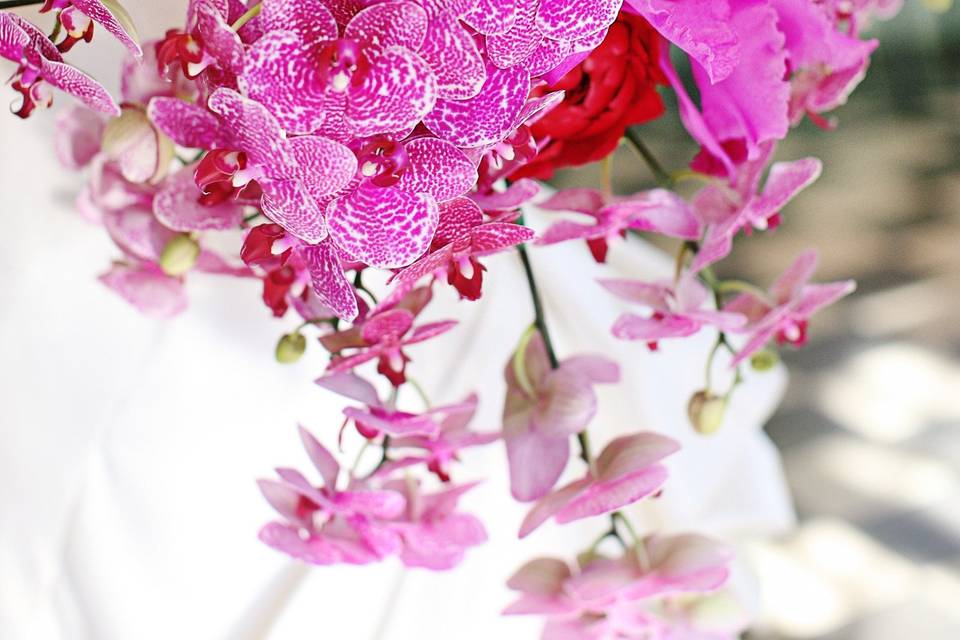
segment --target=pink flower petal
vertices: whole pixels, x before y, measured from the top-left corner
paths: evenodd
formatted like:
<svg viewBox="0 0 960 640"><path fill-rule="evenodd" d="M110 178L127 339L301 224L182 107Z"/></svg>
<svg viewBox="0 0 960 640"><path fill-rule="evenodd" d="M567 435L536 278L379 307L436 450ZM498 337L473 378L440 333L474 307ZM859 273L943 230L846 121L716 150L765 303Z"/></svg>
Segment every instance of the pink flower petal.
<svg viewBox="0 0 960 640"><path fill-rule="evenodd" d="M337 142L317 136L301 136L289 140L286 147L297 166L296 174L313 198L319 201L347 186L356 174L357 166L356 155L347 147Z"/></svg>
<svg viewBox="0 0 960 640"><path fill-rule="evenodd" d="M400 1L372 5L362 10L351 19L344 31L343 38L368 46L383 48L394 46L403 47L415 52L423 45L428 26L426 13L423 8L412 2Z"/></svg>
<svg viewBox="0 0 960 640"><path fill-rule="evenodd" d="M370 407L380 407L381 403L375 387L368 381L356 375L349 373L334 373L320 378L315 382L320 386L340 395L360 402Z"/></svg>
<svg viewBox="0 0 960 640"><path fill-rule="evenodd" d="M572 40L587 37L609 27L616 19L621 7L623 0L541 0L536 17L536 25L545 36L557 40Z"/></svg>
<svg viewBox="0 0 960 640"><path fill-rule="evenodd" d="M214 114L198 105L175 98L167 97L155 97L150 102L147 109L147 115L157 128L179 145L188 148L210 149L217 145L220 140L218 119Z"/></svg>
<svg viewBox="0 0 960 640"><path fill-rule="evenodd" d="M527 514L522 522L518 535L521 539L526 537L559 512L575 497L590 485L591 480L587 477L569 484L549 494L535 504Z"/></svg>
<svg viewBox="0 0 960 640"><path fill-rule="evenodd" d="M401 47L390 47L382 51L366 51L370 67L359 86L351 86L345 112L345 118L356 138L411 130L434 108L438 94L437 80L427 63L417 55Z"/></svg>
<svg viewBox="0 0 960 640"><path fill-rule="evenodd" d="M116 263L108 272L100 276L99 280L114 291L144 314L157 318L171 318L184 311L188 304L182 281L151 269L132 267Z"/></svg>
<svg viewBox="0 0 960 640"><path fill-rule="evenodd" d="M346 196L337 199L330 204L327 211L327 223L332 237L337 245L362 262L376 268L397 268L411 263L426 251L431 242L439 221L439 208L433 197L426 194L413 194L394 188L379 188L365 185Z"/></svg>
<svg viewBox="0 0 960 640"><path fill-rule="evenodd" d="M339 32L336 21L326 3L321 0L265 0L259 18L264 32L277 31L281 30L294 32L303 42L314 43L338 39Z"/></svg>
<svg viewBox="0 0 960 640"><path fill-rule="evenodd" d="M359 312L356 296L353 288L345 276L335 247L328 241L319 244L306 246L299 249L300 256L306 263L311 276L312 284L314 291L323 304L329 307L340 318L349 322L356 318Z"/></svg>
<svg viewBox="0 0 960 640"><path fill-rule="evenodd" d="M662 465L654 465L643 469L640 469L611 480L594 484L558 511L555 516L557 523L562 524L589 517L610 513L651 495L661 488L668 478L667 469Z"/></svg>
<svg viewBox="0 0 960 640"><path fill-rule="evenodd" d="M261 205L264 214L292 234L308 243L317 243L328 237L322 211L303 183L298 180L280 180L260 183L263 190Z"/></svg>
<svg viewBox="0 0 960 640"><path fill-rule="evenodd" d="M439 434L439 426L427 416L396 414L379 415L356 408L349 407L344 410L344 415L365 426L395 437L405 437L419 435L434 438Z"/></svg>
<svg viewBox="0 0 960 640"><path fill-rule="evenodd" d="M474 7L462 16L463 21L477 31L488 36L501 34L511 29L516 21L517 0L479 0Z"/></svg>
<svg viewBox="0 0 960 640"><path fill-rule="evenodd" d="M56 120L55 147L58 158L65 167L74 170L78 170L90 163L101 149L101 141L105 125L104 118L97 113L85 107L77 105L61 111Z"/></svg>
<svg viewBox="0 0 960 640"><path fill-rule="evenodd" d="M264 106L253 100L249 99L230 89L222 88L215 91L208 101L209 108L221 117L219 124L239 150L245 152L251 165L268 166L275 170L279 167L290 164L284 145L284 134L277 121ZM274 172L276 177L286 177L282 173Z"/></svg>
<svg viewBox="0 0 960 640"><path fill-rule="evenodd" d="M468 100L438 100L435 107L424 119L424 124L438 136L462 148L479 147L500 142L512 129L517 116L525 104L530 88L529 76L526 70L518 68L500 69L488 64L486 70L487 79L480 94Z"/></svg>
<svg viewBox="0 0 960 640"><path fill-rule="evenodd" d="M39 68L41 77L51 85L74 97L93 110L112 116L120 116L120 108L102 85L92 78L69 64L50 60L33 50L26 50L25 55L30 64Z"/></svg>
<svg viewBox="0 0 960 640"><path fill-rule="evenodd" d="M464 100L474 97L482 90L486 77L484 61L473 38L454 16L447 12L443 12L430 21L423 47L418 52L433 71L437 79L439 98L450 100Z"/></svg>
<svg viewBox="0 0 960 640"><path fill-rule="evenodd" d="M504 440L506 445L510 472L511 495L520 502L528 502L540 499L552 489L565 468L569 459L570 451L569 439L565 437L553 437L523 428L517 430L508 420L504 426Z"/></svg>
<svg viewBox="0 0 960 640"><path fill-rule="evenodd" d="M137 36L133 21L121 5L115 0L104 2L100 0L72 0L72 4L81 12L102 26L118 40L136 57L142 57L142 51L137 41Z"/></svg>
<svg viewBox="0 0 960 640"><path fill-rule="evenodd" d="M628 313L620 316L612 328L612 332L615 337L622 339L655 342L662 339L689 336L698 332L701 328L701 324L687 317L676 315L671 315L661 319L647 318Z"/></svg>
<svg viewBox="0 0 960 640"><path fill-rule="evenodd" d="M477 180L477 170L462 152L450 143L436 138L425 137L412 140L404 146L411 165L410 170L403 174L397 187L411 193L429 193L440 203L462 195L470 190Z"/></svg>
<svg viewBox="0 0 960 640"><path fill-rule="evenodd" d="M225 70L235 74L242 73L244 66L244 46L237 34L226 21L223 15L210 3L205 2L198 5L198 28L203 40L205 50L214 56L221 67Z"/></svg>
<svg viewBox="0 0 960 640"><path fill-rule="evenodd" d="M196 231L235 229L239 227L243 217L243 207L230 201L213 206L202 205L199 201L201 194L194 181L193 174L193 167L185 167L169 177L154 198L153 207L154 212L160 222L172 230L185 232Z"/></svg>

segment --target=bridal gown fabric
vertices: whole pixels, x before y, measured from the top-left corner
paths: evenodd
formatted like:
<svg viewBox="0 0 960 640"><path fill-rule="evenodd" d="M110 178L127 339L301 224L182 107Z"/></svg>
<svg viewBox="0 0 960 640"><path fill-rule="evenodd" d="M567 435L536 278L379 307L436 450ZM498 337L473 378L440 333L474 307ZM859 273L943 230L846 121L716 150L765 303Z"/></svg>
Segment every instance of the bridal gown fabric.
<svg viewBox="0 0 960 640"><path fill-rule="evenodd" d="M256 530L274 516L253 483L277 465L310 469L295 429L301 422L333 448L345 402L312 384L325 364L316 344L296 366L279 366L272 359L275 339L296 322L273 320L259 301L258 283L198 274L188 284L192 307L182 316L166 323L145 318L94 279L117 253L101 230L80 218L71 204L82 179L57 167L51 144L52 113L39 113L29 122L0 117L0 274L0 394L0 637L4 640L291 640L317 638L360 640L536 638L541 622L535 618L503 618L497 614L511 599L504 580L528 558L549 553L570 557L591 542L604 525L589 521L563 527L550 524L520 543L515 536L526 508L510 499L503 444L466 452L456 480L487 479L461 503L484 520L491 538L453 572L404 571L395 559L370 567L305 567L259 543ZM786 382L783 370L752 375L736 394L722 432L708 439L695 434L686 420L686 401L703 382L703 366L714 337L706 332L694 339L663 343L660 353L612 338L608 329L624 307L595 283L596 277L668 277L672 258L637 240L615 245L609 266L596 265L580 242L533 250L532 255L560 356L592 352L610 355L623 366L623 383L600 387L600 412L590 429L596 451L617 434L650 428L681 441L684 449L669 460L671 475L663 496L630 510L635 521L645 532L697 530L731 540L783 531L793 518L776 451L761 431ZM533 314L518 259L512 252L489 260L484 297L478 304L458 303L446 293L427 309L426 320L458 318L460 325L447 336L410 349L412 372L438 403L457 400L476 390L482 401L474 428L497 429L504 392L502 368ZM137 19L155 32L165 27L175 3L127 3ZM77 63L105 78L116 74L104 51L119 54L120 48L104 42ZM529 221L541 229L550 216L533 211ZM358 437L347 436L348 456L356 452ZM567 472L580 473L578 461Z"/></svg>

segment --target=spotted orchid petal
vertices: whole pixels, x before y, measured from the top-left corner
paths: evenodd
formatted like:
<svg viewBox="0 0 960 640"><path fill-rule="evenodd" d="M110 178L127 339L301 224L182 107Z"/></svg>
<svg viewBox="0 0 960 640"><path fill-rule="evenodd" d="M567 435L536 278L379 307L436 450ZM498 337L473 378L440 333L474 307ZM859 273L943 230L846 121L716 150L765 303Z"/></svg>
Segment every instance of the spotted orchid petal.
<svg viewBox="0 0 960 640"><path fill-rule="evenodd" d="M433 197L424 193L413 194L394 188L378 188L364 185L349 194L333 201L327 208L327 223L332 237L337 245L365 264L379 268L395 268L408 265L423 254L430 245L439 221L439 208Z"/></svg>
<svg viewBox="0 0 960 640"><path fill-rule="evenodd" d="M317 136L301 136L289 140L286 147L296 165L295 175L304 185L313 198L319 201L347 186L356 174L357 168L357 158L349 148L337 142Z"/></svg>
<svg viewBox="0 0 960 640"><path fill-rule="evenodd" d="M383 48L398 46L417 52L424 43L428 25L427 12L420 6L410 1L391 1L370 6L362 10L353 17L344 29L343 39L357 42L370 47Z"/></svg>
<svg viewBox="0 0 960 640"><path fill-rule="evenodd" d="M264 214L289 232L304 241L313 244L321 241L327 237L327 228L324 221L322 210L301 181L291 179L289 180L264 181L260 183L263 193L261 204Z"/></svg>
<svg viewBox="0 0 960 640"><path fill-rule="evenodd" d="M616 19L624 0L541 0L536 15L536 26L546 36L555 40L574 40L590 36L610 26Z"/></svg>
<svg viewBox="0 0 960 640"><path fill-rule="evenodd" d="M52 86L74 97L93 110L102 113L113 116L119 116L121 112L119 106L101 84L83 72L68 64L48 59L36 50L28 49L24 51L24 56L31 65L40 70L40 76Z"/></svg>
<svg viewBox="0 0 960 640"><path fill-rule="evenodd" d="M302 42L313 44L320 42L334 40L338 37L339 31L334 16L322 0L264 0L259 18L264 32L281 31L294 32Z"/></svg>
<svg viewBox="0 0 960 640"><path fill-rule="evenodd" d="M155 97L149 103L146 114L156 127L180 146L188 148L210 149L222 142L219 133L219 121L215 115L201 106L171 97Z"/></svg>
<svg viewBox="0 0 960 640"><path fill-rule="evenodd" d="M442 202L458 197L470 190L477 180L477 169L458 148L446 141L430 137L414 139L406 144L405 148L411 167L401 178L397 187L411 193L427 193L433 196L437 201Z"/></svg>
<svg viewBox="0 0 960 640"><path fill-rule="evenodd" d="M247 154L250 164L271 167L273 177L287 177L279 169L287 170L293 166L285 147L285 135L278 122L267 110L264 106L230 89L222 88L214 92L208 102L209 109L220 116L220 127L228 133L233 145L239 150Z"/></svg>
<svg viewBox="0 0 960 640"><path fill-rule="evenodd" d="M225 70L235 74L242 73L244 66L244 46L239 36L226 21L224 14L219 11L209 2L203 2L198 5L198 29L203 39L204 47L217 61L220 66Z"/></svg>
<svg viewBox="0 0 960 640"><path fill-rule="evenodd" d="M466 100L474 97L482 90L486 77L485 65L476 43L470 34L453 15L444 11L430 21L423 47L418 52L434 73L438 84L438 98L450 100Z"/></svg>
<svg viewBox="0 0 960 640"><path fill-rule="evenodd" d="M468 100L438 100L433 110L423 120L429 129L440 137L462 148L480 147L500 142L513 128L517 117L526 102L530 87L528 71L519 68L499 69L488 63L486 70L487 78L483 88L478 95Z"/></svg>
<svg viewBox="0 0 960 640"><path fill-rule="evenodd" d="M462 17L463 21L480 33L489 36L502 34L510 30L515 25L518 0L478 0L473 8L466 12Z"/></svg>
<svg viewBox="0 0 960 640"><path fill-rule="evenodd" d="M344 116L355 136L362 137L412 130L434 107L437 101L437 81L431 69L423 59L406 49L398 47L390 47L382 51L368 51L369 69L358 86L350 86Z"/></svg>
<svg viewBox="0 0 960 640"><path fill-rule="evenodd" d="M251 99L268 106L269 110L284 128L291 133L309 134L320 128L333 101L327 91L327 84L323 79L315 59L314 49L305 43L299 34L291 31L273 31L260 38L247 52L244 72L238 79L239 86Z"/></svg>
<svg viewBox="0 0 960 640"><path fill-rule="evenodd" d="M72 0L72 4L82 13L102 26L126 47L136 57L142 57L142 50L138 42L137 31L132 19L120 3L115 0Z"/></svg>
<svg viewBox="0 0 960 640"><path fill-rule="evenodd" d="M188 166L170 176L162 186L153 201L153 210L159 221L169 229L183 232L237 229L243 220L243 207L233 202L227 202L211 206L202 205L199 201L201 194L193 178L194 167Z"/></svg>
<svg viewBox="0 0 960 640"><path fill-rule="evenodd" d="M307 265L311 278L314 291L320 299L322 303L329 307L339 318L348 321L354 320L359 313L356 295L353 288L345 277L336 248L329 241L307 246L299 248L299 254Z"/></svg>
<svg viewBox="0 0 960 640"><path fill-rule="evenodd" d="M539 0L518 0L517 6L516 19L512 28L499 35L487 36L487 52L490 60L493 64L502 69L513 67L526 59L534 53L543 42L543 35L536 26L536 16Z"/></svg>

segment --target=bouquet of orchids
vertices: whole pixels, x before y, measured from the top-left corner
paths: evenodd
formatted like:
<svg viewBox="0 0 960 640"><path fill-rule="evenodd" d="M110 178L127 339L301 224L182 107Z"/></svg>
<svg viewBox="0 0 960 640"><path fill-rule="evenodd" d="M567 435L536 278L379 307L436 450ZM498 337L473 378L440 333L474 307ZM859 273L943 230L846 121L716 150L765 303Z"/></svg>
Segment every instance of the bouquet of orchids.
<svg viewBox="0 0 960 640"><path fill-rule="evenodd" d="M877 42L860 36L873 20L896 14L896 0L191 0L185 20L159 41L139 44L131 19L115 0L46 0L38 10L55 18L50 34L15 12L0 11L0 55L19 65L9 84L17 94L13 112L24 118L51 104L59 90L80 101L57 116L57 155L69 169L88 169L91 179L77 201L82 215L103 225L119 252L101 281L145 314L170 318L186 309L185 280L203 273L261 280L263 302L276 317L295 313L303 324L279 339L275 356L283 363L302 357L310 335L331 355L318 385L347 399L340 448L360 447L361 456L349 471L308 430L299 430L314 476L284 467L258 485L278 517L259 532L263 543L310 564L370 564L395 556L406 566L448 571L487 536L480 518L458 510L458 500L474 485L453 482L461 449L505 443L513 498L531 505L518 535L529 536L548 521L602 520L603 535L562 558L533 558L507 581L518 597L505 613L545 616L544 638L735 638L744 625L706 625L697 608L729 578L731 554L721 543L695 533L664 536L632 524L623 509L670 486L664 458L684 456L676 442L653 431L618 437L594 452L587 432L598 407L594 385L618 383L619 366L607 356L556 353L535 278L535 246L584 241L598 263L629 234L659 234L677 242L676 274L669 281L603 280L596 285L636 306L611 327L614 336L650 347L712 329L719 336L708 360L725 351L736 374L729 389L708 384L689 400L691 427L706 435L719 428L743 367L770 368L779 346L803 346L812 314L853 291L853 282L811 284L817 255L806 252L768 288L718 277L712 267L731 253L735 236L774 229L785 204L817 179L822 166L814 157L773 162L777 143L805 118L826 129L836 126L830 114L862 80ZM527 332L502 338L518 346L504 368L507 388L500 431L472 430L477 395L449 406L432 406L407 370L418 343L442 338L456 321L420 321L436 289L451 286L467 304L503 282L484 282L484 260L512 251L521 262L534 309ZM556 169L607 159L622 141L637 149L658 187L628 196L603 188L540 193ZM670 172L657 161L634 126L662 116L667 92L673 92L683 125L701 149L687 166ZM101 28L127 48L119 100L64 57ZM562 214L539 236L524 224L524 205ZM363 280L373 271L385 272L390 288L379 300ZM210 237L222 233L237 240L233 254L216 250ZM562 487L557 482L570 465L581 475ZM683 180L696 185L682 197L673 189ZM42 4L15 0L0 7Z"/></svg>

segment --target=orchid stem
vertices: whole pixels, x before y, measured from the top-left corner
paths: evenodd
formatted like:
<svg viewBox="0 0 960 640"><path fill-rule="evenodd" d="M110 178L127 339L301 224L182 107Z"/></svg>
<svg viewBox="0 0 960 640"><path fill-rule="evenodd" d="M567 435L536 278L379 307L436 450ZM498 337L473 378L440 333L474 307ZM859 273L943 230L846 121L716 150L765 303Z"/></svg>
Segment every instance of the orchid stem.
<svg viewBox="0 0 960 640"><path fill-rule="evenodd" d="M260 14L262 9L262 3L258 3L243 14L231 25L231 29L235 32L238 31L251 20Z"/></svg>
<svg viewBox="0 0 960 640"><path fill-rule="evenodd" d="M431 402L422 385L415 379L407 375L407 381L414 389L427 410L431 409Z"/></svg>
<svg viewBox="0 0 960 640"><path fill-rule="evenodd" d="M535 313L534 325L541 334L550 364L552 369L558 369L559 362L546 322L544 309L538 286L533 271L526 245L518 245L518 250L524 269ZM578 434L578 440L581 452L580 457L592 468L592 458L589 437L585 429Z"/></svg>
<svg viewBox="0 0 960 640"><path fill-rule="evenodd" d="M627 139L643 159L649 168L659 186L670 189L674 186L674 179L663 167L646 144L639 135L636 130L632 128L628 128L624 134Z"/></svg>

